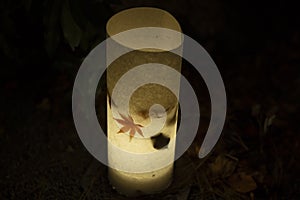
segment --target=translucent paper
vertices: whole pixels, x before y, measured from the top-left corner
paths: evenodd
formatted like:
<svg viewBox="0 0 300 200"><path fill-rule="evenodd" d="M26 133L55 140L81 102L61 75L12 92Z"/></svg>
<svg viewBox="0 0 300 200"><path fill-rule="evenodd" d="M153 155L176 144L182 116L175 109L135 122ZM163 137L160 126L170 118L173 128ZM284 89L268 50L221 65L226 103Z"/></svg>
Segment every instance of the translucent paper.
<svg viewBox="0 0 300 200"><path fill-rule="evenodd" d="M180 77L169 71L181 71L181 57L169 52L175 49L181 52L182 46L182 38L178 35L172 35L167 30L170 29L181 32L180 26L173 16L165 11L154 8L133 8L114 15L107 23L107 35L112 38L113 42L107 44L107 56L109 60L120 48L128 48L132 51L114 60L107 70L107 94L108 148L109 176L112 185L121 193L131 196L158 192L166 188L171 183L175 150L178 104L178 96L180 84ZM152 32L150 31L124 37L113 37L126 30L142 27L156 27L167 28L166 31ZM150 48L139 49L141 43L149 44Z"/></svg>

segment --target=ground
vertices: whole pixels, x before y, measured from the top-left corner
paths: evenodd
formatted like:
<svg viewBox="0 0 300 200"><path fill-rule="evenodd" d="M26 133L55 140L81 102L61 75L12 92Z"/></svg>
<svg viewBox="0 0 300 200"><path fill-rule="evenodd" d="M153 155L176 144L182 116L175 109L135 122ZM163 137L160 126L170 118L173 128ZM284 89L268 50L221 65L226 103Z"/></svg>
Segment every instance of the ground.
<svg viewBox="0 0 300 200"><path fill-rule="evenodd" d="M170 188L157 195L139 197L139 199L299 199L299 131L299 92L300 34L295 19L293 6L288 3L282 4L239 3L223 3L216 0L206 3L188 0L170 4L162 3L159 7L166 9L177 17L185 33L197 40L210 54L218 66L224 80L228 102L227 118L220 140L212 153L204 159L199 159L196 154L200 148L196 140L189 150L175 164L174 180ZM9 58L7 52L3 51L5 43L1 40L3 61L1 78L0 119L0 199L127 199L113 190L107 179L107 169L90 155L82 144L76 132L72 117L71 103L72 87L78 69L86 53L77 49L73 50L66 44L61 44L54 57L49 57L39 52L42 45L28 45L20 31L23 48L14 43L10 44L21 53L31 52L23 56L23 63L17 63L18 57ZM201 123L197 139L201 140L206 129L210 114L209 100L200 97ZM187 63L183 63L184 73L195 86L203 84L200 79L196 79ZM109 4L113 12L132 6L126 1ZM28 40L40 40L32 35ZM39 26L33 33L39 35ZM99 104L98 109L104 108L105 104ZM153 5L148 2L144 5ZM103 118L100 112L99 119Z"/></svg>

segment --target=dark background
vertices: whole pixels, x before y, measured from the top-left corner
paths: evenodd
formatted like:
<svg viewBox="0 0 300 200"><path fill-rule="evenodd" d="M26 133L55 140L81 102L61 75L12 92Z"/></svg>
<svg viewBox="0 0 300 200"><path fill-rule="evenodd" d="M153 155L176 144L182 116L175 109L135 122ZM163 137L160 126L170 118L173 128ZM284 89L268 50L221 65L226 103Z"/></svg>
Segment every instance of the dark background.
<svg viewBox="0 0 300 200"><path fill-rule="evenodd" d="M126 199L111 189L106 176L106 168L99 163L88 153L77 135L73 122L71 108L71 95L74 79L81 63L90 50L105 38L105 22L115 13L126 8L141 6L152 6L165 9L175 16L182 26L183 32L198 41L209 53L217 65L224 80L228 101L228 110L226 124L220 141L213 152L205 159L199 160L195 154L199 149L199 142L192 145L186 154L177 161L173 183L169 189L157 195L141 197L138 199L299 199L299 130L298 125L300 73L300 39L298 6L294 3L286 1L223 1L219 0L201 1L194 0L162 1L96 0L0 0L0 156L0 199ZM208 101L200 100L202 125L199 130L199 135L205 132L210 113ZM192 74L187 68L185 72L190 81L202 84L200 79Z"/></svg>

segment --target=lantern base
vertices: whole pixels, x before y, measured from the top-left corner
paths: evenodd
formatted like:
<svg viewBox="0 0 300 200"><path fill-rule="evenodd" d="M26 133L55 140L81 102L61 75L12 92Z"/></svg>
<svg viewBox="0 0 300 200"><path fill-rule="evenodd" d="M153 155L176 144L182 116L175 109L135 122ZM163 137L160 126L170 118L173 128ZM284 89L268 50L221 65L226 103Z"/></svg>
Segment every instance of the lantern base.
<svg viewBox="0 0 300 200"><path fill-rule="evenodd" d="M131 173L120 171L110 168L108 170L108 174L109 180L114 189L123 195L132 197L150 194L158 193L166 189L170 185L172 181L173 169L173 164L166 167L156 171L145 173Z"/></svg>

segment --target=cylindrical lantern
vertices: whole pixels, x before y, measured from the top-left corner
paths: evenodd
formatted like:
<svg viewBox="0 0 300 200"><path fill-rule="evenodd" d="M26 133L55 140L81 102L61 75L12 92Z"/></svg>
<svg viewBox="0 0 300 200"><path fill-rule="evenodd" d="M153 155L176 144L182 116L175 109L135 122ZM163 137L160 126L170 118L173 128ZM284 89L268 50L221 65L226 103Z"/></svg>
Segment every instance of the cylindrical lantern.
<svg viewBox="0 0 300 200"><path fill-rule="evenodd" d="M110 182L120 193L131 196L158 192L166 188L171 183L175 150L178 104L178 96L180 84L180 73L173 73L174 71L181 72L181 57L169 51L175 50L182 51L182 39L181 34L175 34L169 29L181 32L180 26L174 17L164 10L153 8L141 7L124 10L111 17L107 24L107 34L112 40L107 44L106 51L107 57L113 57L114 53L120 49L126 48L131 50L115 60L107 67L107 124L109 175ZM153 31L141 31L137 34L114 37L125 31L143 27L156 27L163 28L158 31L154 28ZM139 48L139 43L151 44L151 48Z"/></svg>

